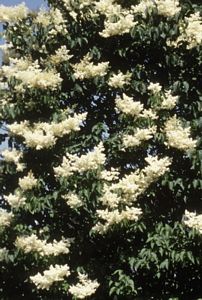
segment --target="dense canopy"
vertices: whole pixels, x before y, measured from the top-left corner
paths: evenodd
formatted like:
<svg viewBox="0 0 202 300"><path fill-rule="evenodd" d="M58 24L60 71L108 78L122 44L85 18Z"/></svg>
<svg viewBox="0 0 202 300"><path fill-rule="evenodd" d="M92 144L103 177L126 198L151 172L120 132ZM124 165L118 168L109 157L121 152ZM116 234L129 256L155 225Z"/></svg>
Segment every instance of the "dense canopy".
<svg viewBox="0 0 202 300"><path fill-rule="evenodd" d="M201 119L202 79L202 6L200 1L179 0L74 0L49 0L49 7L35 12L31 11L23 4L11 7L0 5L0 21L3 25L3 36L6 44L0 46L4 54L3 63L0 69L0 139L1 143L0 178L1 191L0 200L0 297L5 300L22 299L59 299L125 300L142 299L196 299L202 297L202 204L201 194L202 180Z"/></svg>

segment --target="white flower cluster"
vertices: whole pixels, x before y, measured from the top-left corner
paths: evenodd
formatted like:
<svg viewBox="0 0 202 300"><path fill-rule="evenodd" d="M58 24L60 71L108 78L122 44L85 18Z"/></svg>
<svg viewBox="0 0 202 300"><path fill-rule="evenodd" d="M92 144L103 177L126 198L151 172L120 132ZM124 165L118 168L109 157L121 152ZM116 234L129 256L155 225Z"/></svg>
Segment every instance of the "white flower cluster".
<svg viewBox="0 0 202 300"><path fill-rule="evenodd" d="M17 192L13 194L11 193L8 195L6 196L5 194L4 197L5 199L11 207L12 208L18 208L24 205L26 201L26 198L21 195L19 191L17 191Z"/></svg>
<svg viewBox="0 0 202 300"><path fill-rule="evenodd" d="M102 210L97 210L98 217L104 221L106 222L103 224L100 222L97 223L92 229L92 231L102 234L108 231L108 229L114 225L120 224L121 222L126 221L137 221L142 214L142 210L138 208L125 206L127 207L124 210L120 211L117 209L110 211L108 209Z"/></svg>
<svg viewBox="0 0 202 300"><path fill-rule="evenodd" d="M154 182L167 171L169 170L169 166L171 163L170 159L167 157L160 159L157 157L148 156L148 157L144 158L148 165L144 168L142 170L138 170L130 174L126 175L116 183L112 183L110 186L104 185L104 193L101 198L101 202L105 205L112 207L118 207L118 204L121 203L131 204L135 201L140 194L144 193L151 183ZM121 193L122 197L117 197ZM117 194L114 196L110 193ZM110 195L106 197L105 194ZM107 197L109 200L105 200Z"/></svg>
<svg viewBox="0 0 202 300"><path fill-rule="evenodd" d="M9 252L5 247L4 248L0 248L0 262L1 262L5 260Z"/></svg>
<svg viewBox="0 0 202 300"><path fill-rule="evenodd" d="M196 213L190 212L187 210L185 210L185 213L183 219L184 225L185 223L188 227L197 229L200 233L201 235L202 233L202 214L200 214L196 215Z"/></svg>
<svg viewBox="0 0 202 300"><path fill-rule="evenodd" d="M178 0L142 0L138 5L134 6L131 7L133 12L136 13L141 13L144 18L146 15L146 11L157 8L156 9L158 14L166 17L171 17L175 15L180 12L181 9Z"/></svg>
<svg viewBox="0 0 202 300"><path fill-rule="evenodd" d="M161 92L162 88L162 86L158 83L156 83L150 82L149 86L147 87L148 91L149 91L153 94L157 94Z"/></svg>
<svg viewBox="0 0 202 300"><path fill-rule="evenodd" d="M53 240L53 243L48 243L44 240L40 240L35 234L30 235L32 236L25 236L17 237L15 244L17 248L22 249L25 253L36 252L40 254L42 256L47 256L52 255L56 256L62 254L67 254L69 253L70 241L67 239L63 239L59 241Z"/></svg>
<svg viewBox="0 0 202 300"><path fill-rule="evenodd" d="M138 116L141 118L154 120L158 119L158 117L156 113L153 109L149 108L150 109L144 109L140 115Z"/></svg>
<svg viewBox="0 0 202 300"><path fill-rule="evenodd" d="M165 90L165 94L162 98L163 101L161 102L160 109L170 110L174 108L176 105L179 97L178 96L174 96L172 95L170 90L166 91Z"/></svg>
<svg viewBox="0 0 202 300"><path fill-rule="evenodd" d="M144 169L135 171L130 174L125 176L117 182L112 183L109 185L105 183L103 189L103 194L99 199L103 206L108 207L101 210L97 210L98 217L102 219L106 223L98 222L92 229L92 230L99 233L103 233L107 231L112 225L117 224L125 220L137 220L142 213L142 212L139 208L129 207L136 201L138 196L144 193L147 188L168 170L171 163L170 159L167 157L160 159L156 157L149 156L145 159L148 165ZM119 210L119 204L122 204L122 210ZM126 205L124 210L123 205Z"/></svg>
<svg viewBox="0 0 202 300"><path fill-rule="evenodd" d="M20 163L19 161L22 157L22 152L15 149L9 150L10 149L6 149L1 152L3 153L1 153L3 157L6 162L13 163L15 164L17 168L15 169L18 171L22 171L24 168L24 164Z"/></svg>
<svg viewBox="0 0 202 300"><path fill-rule="evenodd" d="M11 6L9 7L2 5L0 5L0 22L6 23L4 22L11 23L17 22L17 21L27 17L28 13L28 9L25 5L25 3L20 4L15 6Z"/></svg>
<svg viewBox="0 0 202 300"><path fill-rule="evenodd" d="M190 131L191 131L190 127L183 128L179 119L175 116L167 120L164 130L166 135L167 141L165 144L169 147L177 148L178 149L187 151L188 150L193 150L196 146L197 141L192 139L190 136Z"/></svg>
<svg viewBox="0 0 202 300"><path fill-rule="evenodd" d="M11 58L10 56L9 60L10 64L9 66L6 65L2 66L1 70L6 77L9 78L13 76L19 71L24 71L28 69L32 64L38 66L38 62L32 63L29 58Z"/></svg>
<svg viewBox="0 0 202 300"><path fill-rule="evenodd" d="M69 289L69 293L73 295L76 299L83 299L90 296L95 293L98 287L99 287L99 282L98 284L97 280L93 280L89 279L87 275L82 273L78 272L79 283L78 283L75 285L70 285Z"/></svg>
<svg viewBox="0 0 202 300"><path fill-rule="evenodd" d="M106 38L112 36L118 35L122 35L126 33L129 33L131 29L132 28L139 23L134 21L134 15L133 15L129 13L126 15L120 15L118 21L114 22L113 23L112 19L107 19L104 23L105 28L104 29L103 31L99 33L102 37Z"/></svg>
<svg viewBox="0 0 202 300"><path fill-rule="evenodd" d="M141 0L139 4L135 5L136 6L132 5L131 8L132 12L136 14L140 14L144 17L146 17L146 12L150 10L154 7L154 3L150 0Z"/></svg>
<svg viewBox="0 0 202 300"><path fill-rule="evenodd" d="M66 203L73 209L75 209L83 205L83 203L81 199L80 199L78 195L72 192L67 194L66 194L61 197L66 201Z"/></svg>
<svg viewBox="0 0 202 300"><path fill-rule="evenodd" d="M106 38L112 36L118 35L122 35L129 32L131 28L132 28L138 23L134 21L134 15L130 13L131 12L127 10L122 8L121 5L117 4L114 0L101 0L95 2L95 11L101 14L105 15L106 19L104 23L104 27L105 27L103 31L99 33L102 37Z"/></svg>
<svg viewBox="0 0 202 300"><path fill-rule="evenodd" d="M110 187L108 185L104 184L103 190L103 194L99 199L103 206L106 206L110 208L117 208L119 204L120 203L122 202L122 198L116 193L110 190Z"/></svg>
<svg viewBox="0 0 202 300"><path fill-rule="evenodd" d="M31 127L27 121L22 122L18 123L14 122L14 123L8 126L8 128L13 135L21 136L25 139L24 143L28 146L32 148L36 148L37 151L44 148L48 148L52 147L56 143L57 139L71 133L71 131L80 131L80 126L85 119L86 119L87 113L83 113L81 114L76 114L72 117L68 117L68 118L57 123L53 122L54 123L44 123L46 122L38 123L34 123Z"/></svg>
<svg viewBox="0 0 202 300"><path fill-rule="evenodd" d="M23 137L25 129L27 128L29 123L27 122L29 121L22 121L19 123L14 122L13 124L8 125L8 128L13 135L22 135Z"/></svg>
<svg viewBox="0 0 202 300"><path fill-rule="evenodd" d="M144 109L143 103L142 105L140 101L133 101L133 98L128 96L127 95L123 93L122 97L118 96L116 97L115 101L116 105L116 109L121 112L127 115L131 115L133 117L137 117L147 119L149 118L153 120L157 119L158 117L156 113L156 112L151 109Z"/></svg>
<svg viewBox="0 0 202 300"><path fill-rule="evenodd" d="M94 0L78 0L79 8L82 9L83 7L91 5L93 2L94 4ZM71 0L62 0L62 1L64 4L66 9L68 10L72 10L74 3L73 4Z"/></svg>
<svg viewBox="0 0 202 300"><path fill-rule="evenodd" d="M25 87L30 88L36 88L45 89L49 88L51 90L56 90L60 85L62 81L62 77L61 79L59 72L57 74L55 70L42 70L39 65L37 61L36 61L32 63L29 61L25 59L12 59L11 61L11 65L9 66L4 66L3 65L2 70L5 76L9 79L13 77L22 82L19 84L15 86L16 90L23 92Z"/></svg>
<svg viewBox="0 0 202 300"><path fill-rule="evenodd" d="M31 170L26 177L25 175L23 178L19 178L19 184L20 188L24 191L31 190L32 188L37 186L38 182L36 178L34 176Z"/></svg>
<svg viewBox="0 0 202 300"><path fill-rule="evenodd" d="M181 8L180 7L179 0L154 0L156 7L157 5L158 14L167 17L171 17L175 15L180 12Z"/></svg>
<svg viewBox="0 0 202 300"><path fill-rule="evenodd" d="M147 140L151 139L156 132L157 128L156 126L153 126L149 128L137 128L133 135L126 135L128 134L123 135L123 143L124 147L128 148L129 147L135 147L140 145L143 141L147 141Z"/></svg>
<svg viewBox="0 0 202 300"><path fill-rule="evenodd" d="M38 14L35 19L34 22L40 24L46 28L49 26L51 27L49 31L48 30L48 35L53 36L53 37L59 33L64 35L67 34L66 21L63 17L62 13L61 12L58 8L52 8L48 11L44 10L43 9L38 12Z"/></svg>
<svg viewBox="0 0 202 300"><path fill-rule="evenodd" d="M95 14L92 9L95 7L91 6L94 4L95 0L80 0L76 1L66 0L62 0L63 3L65 8L69 13L69 14L76 22L78 14L79 11L79 17L84 18L90 18L94 17Z"/></svg>
<svg viewBox="0 0 202 300"><path fill-rule="evenodd" d="M61 63L61 62L68 61L74 56L69 54L70 50L67 49L66 45L63 45L54 52L56 53L50 56L50 61L55 65L57 65Z"/></svg>
<svg viewBox="0 0 202 300"><path fill-rule="evenodd" d="M119 70L118 74L112 74L109 79L108 81L108 85L111 87L118 88L123 88L125 84L126 85L129 85L131 80L132 74L128 72L125 74L124 74L120 71Z"/></svg>
<svg viewBox="0 0 202 300"><path fill-rule="evenodd" d="M58 265L56 264L55 266L51 265L49 269L44 271L43 274L42 276L42 274L38 272L35 276L30 276L30 280L36 285L38 289L44 289L49 290L50 286L55 282L62 281L64 280L64 277L66 277L70 275L69 267L66 263L66 265Z"/></svg>
<svg viewBox="0 0 202 300"><path fill-rule="evenodd" d="M171 163L171 159L167 157L165 157L160 159L159 160L157 156L153 156L155 157L149 155L149 156L145 158L145 160L148 164L142 171L142 172L145 176L145 182L148 184L150 184L155 181L166 172L170 169L167 167L169 167Z"/></svg>
<svg viewBox="0 0 202 300"><path fill-rule="evenodd" d="M4 227L9 226L11 222L13 217L13 213L11 212L7 212L7 210L0 208L0 227Z"/></svg>
<svg viewBox="0 0 202 300"><path fill-rule="evenodd" d="M163 93L162 90L162 86L158 83L153 83L151 82L148 87L147 89L149 90L151 94L160 96L161 102L161 104L156 107L157 110L161 109L165 109L168 110L173 109L176 105L177 101L179 97L177 96L173 96L171 91L169 90L168 90Z"/></svg>
<svg viewBox="0 0 202 300"><path fill-rule="evenodd" d="M124 12L124 11L120 5L115 2L115 0L98 0L100 1L95 1L95 8L99 13L104 15L108 18L110 18L114 16L117 16Z"/></svg>
<svg viewBox="0 0 202 300"><path fill-rule="evenodd" d="M54 168L55 175L58 177L60 176L64 177L68 177L72 175L75 171L81 173L90 170L95 170L99 168L99 166L103 165L105 162L106 157L104 153L104 147L102 143L99 143L99 145L95 147L93 151L79 157L77 155L73 155L68 153L63 157L63 161L61 165L57 167Z"/></svg>
<svg viewBox="0 0 202 300"><path fill-rule="evenodd" d="M3 157L6 162L13 162L17 165L19 161L22 156L22 152L19 151L15 149L9 150L10 149L6 149L4 150L3 150L1 154L2 154Z"/></svg>
<svg viewBox="0 0 202 300"><path fill-rule="evenodd" d="M92 59L89 53L87 55L83 57L83 58L79 63L72 65L72 66L74 70L74 74L75 78L83 80L84 79L93 78L96 76L102 76L106 75L108 69L109 63L110 62L103 62L96 64L95 64L91 61Z"/></svg>
<svg viewBox="0 0 202 300"><path fill-rule="evenodd" d="M143 104L142 104L138 101L133 101L133 98L128 96L124 93L123 93L122 97L118 96L117 96L115 100L116 106L117 109L123 113L127 114L135 117L135 116L139 116L140 112L142 112L143 108Z"/></svg>
<svg viewBox="0 0 202 300"><path fill-rule="evenodd" d="M202 19L199 12L195 12L188 17L185 17L185 22L182 22L180 28L180 35L177 39L176 41L172 41L168 40L167 43L168 46L178 47L182 42L186 42L187 44L187 49L191 49L199 45L201 45L202 41Z"/></svg>
<svg viewBox="0 0 202 300"><path fill-rule="evenodd" d="M119 174L118 170L112 167L110 170L102 170L100 174L100 179L107 181L112 181L118 179L119 175Z"/></svg>
<svg viewBox="0 0 202 300"><path fill-rule="evenodd" d="M126 175L117 183L112 184L111 187L109 187L111 191L115 191L116 192L120 190L124 195L122 201L127 203L128 204L133 203L137 198L140 194L144 193L147 188L148 188L150 184L154 182L167 171L170 169L168 168L171 163L170 159L167 157L160 159L156 156L155 157L151 156L144 158L148 165L143 169L141 171L139 170L128 175Z"/></svg>
<svg viewBox="0 0 202 300"><path fill-rule="evenodd" d="M5 82L0 82L0 91L5 90L9 89L8 88L8 84ZM2 100L1 98L1 102L2 104Z"/></svg>
<svg viewBox="0 0 202 300"><path fill-rule="evenodd" d="M185 30L184 37L184 38L188 43L188 44L187 48L190 49L199 45L202 43L202 19L199 12L197 12L192 14L188 17L185 19L188 24Z"/></svg>

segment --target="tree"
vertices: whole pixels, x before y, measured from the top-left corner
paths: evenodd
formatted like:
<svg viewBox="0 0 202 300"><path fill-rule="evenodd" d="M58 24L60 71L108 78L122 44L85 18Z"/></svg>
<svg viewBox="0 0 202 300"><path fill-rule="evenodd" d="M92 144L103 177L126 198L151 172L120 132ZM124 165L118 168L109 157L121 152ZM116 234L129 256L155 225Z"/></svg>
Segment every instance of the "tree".
<svg viewBox="0 0 202 300"><path fill-rule="evenodd" d="M198 1L157 0L153 1L67 0L54 1L49 0L49 9L31 13L23 4L13 7L0 6L0 20L4 25L4 34L6 41L4 49L9 59L1 68L1 123L5 130L0 139L8 141L8 148L3 150L0 169L1 195L0 223L1 245L0 251L1 271L1 284L0 291L2 299L125 299L179 297L197 298L202 296L201 281L202 242L201 187L201 119L200 115L201 97L202 32L201 5Z"/></svg>

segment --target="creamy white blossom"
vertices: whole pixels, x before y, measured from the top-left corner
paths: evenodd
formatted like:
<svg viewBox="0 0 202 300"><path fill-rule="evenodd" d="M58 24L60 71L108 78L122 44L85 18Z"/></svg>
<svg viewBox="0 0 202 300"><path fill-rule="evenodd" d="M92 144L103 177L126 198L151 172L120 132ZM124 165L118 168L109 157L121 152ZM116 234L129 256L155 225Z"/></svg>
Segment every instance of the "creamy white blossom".
<svg viewBox="0 0 202 300"><path fill-rule="evenodd" d="M75 285L70 285L69 289L69 293L73 295L77 299L83 299L90 296L95 293L98 287L99 287L99 282L98 284L97 280L92 280L88 278L87 274L85 274L78 272L78 274L79 282Z"/></svg>
<svg viewBox="0 0 202 300"><path fill-rule="evenodd" d="M21 249L26 253L33 252L37 252L41 254L43 254L43 251L44 241L40 240L35 234L30 235L32 236L23 236L17 237L16 241L15 242L15 246L20 249Z"/></svg>
<svg viewBox="0 0 202 300"><path fill-rule="evenodd" d="M102 14L105 16L104 27L103 31L99 33L102 37L106 38L111 36L120 35L130 32L130 29L134 27L138 22L134 21L134 15L130 13L130 11L121 7L121 5L112 0L101 0L99 1L95 1L95 11L99 13L97 14Z"/></svg>
<svg viewBox="0 0 202 300"><path fill-rule="evenodd" d="M154 3L150 0L141 0L140 3L134 6L133 4L131 7L131 11L136 14L140 14L139 13L144 17L146 16L146 12L154 7Z"/></svg>
<svg viewBox="0 0 202 300"><path fill-rule="evenodd" d="M14 162L16 165L19 161L19 160L22 156L22 152L19 151L15 149L9 150L10 149L6 149L1 152L1 153L5 161L10 162Z"/></svg>
<svg viewBox="0 0 202 300"><path fill-rule="evenodd" d="M94 148L94 150L86 154L82 155L79 158L77 155L73 155L68 153L63 157L63 161L61 165L57 167L53 168L56 176L68 177L74 173L74 172L78 172L81 173L90 170L95 170L97 169L104 164L106 157L104 153L104 147L102 143L99 144L99 145Z"/></svg>
<svg viewBox="0 0 202 300"><path fill-rule="evenodd" d="M158 13L160 15L162 15L166 17L171 17L175 15L180 12L181 8L180 9L180 4L178 0L155 0L154 2L157 7Z"/></svg>
<svg viewBox="0 0 202 300"><path fill-rule="evenodd" d="M102 204L102 205L106 206L110 208L114 208L118 207L118 204L121 203L122 199L121 197L117 195L117 193L111 191L109 187L110 186L104 185L103 192L103 196L100 197L99 200Z"/></svg>
<svg viewBox="0 0 202 300"><path fill-rule="evenodd" d="M118 88L122 88L126 85L130 84L131 79L132 75L132 74L128 72L125 74L123 74L120 70L117 75L116 73L115 75L115 73L111 75L108 81L108 85L111 87Z"/></svg>
<svg viewBox="0 0 202 300"><path fill-rule="evenodd" d="M166 17L171 17L177 14L181 10L180 5L178 0L141 0L141 2L135 6L133 6L131 7L133 12L136 13L141 13L144 18L146 15L146 11L153 9L157 9L157 13Z"/></svg>
<svg viewBox="0 0 202 300"><path fill-rule="evenodd" d="M196 229L200 232L201 235L202 233L202 214L198 214L197 216L197 214L193 212L189 212L188 210L185 210L185 213L183 219L184 225L185 223L188 227Z"/></svg>
<svg viewBox="0 0 202 300"><path fill-rule="evenodd" d="M169 165L171 164L171 160L167 157L161 158L160 160L157 156L151 157L153 156L149 156L144 159L147 163L147 166L141 170L137 169L136 171L126 175L117 182L111 184L108 188L104 187L104 193L110 191L113 193L121 194L122 196L114 199L120 199L122 203L130 204L137 200L138 196L144 193L148 187L167 171L169 170ZM113 206L116 202L112 201ZM110 204L110 198L109 201Z"/></svg>
<svg viewBox="0 0 202 300"><path fill-rule="evenodd" d="M154 120L158 119L158 115L157 114L153 109L149 108L150 109L145 109L140 113L139 117L147 119L150 118L148 119Z"/></svg>
<svg viewBox="0 0 202 300"><path fill-rule="evenodd" d="M69 193L62 196L62 197L71 208L74 209L79 207L83 205L83 203L81 199L80 199L78 195L72 192Z"/></svg>
<svg viewBox="0 0 202 300"><path fill-rule="evenodd" d="M112 167L110 170L102 170L100 174L100 178L106 181L110 181L118 179L119 175L119 173L118 169L116 169Z"/></svg>
<svg viewBox="0 0 202 300"><path fill-rule="evenodd" d="M28 121L22 121L19 123L15 122L12 124L7 125L8 128L12 134L17 135L22 135L23 137L25 130L26 130L28 125Z"/></svg>
<svg viewBox="0 0 202 300"><path fill-rule="evenodd" d="M57 65L61 63L62 62L68 61L74 56L69 54L70 50L67 49L66 45L63 45L54 52L56 53L50 56L50 60L53 64Z"/></svg>
<svg viewBox="0 0 202 300"><path fill-rule="evenodd" d="M28 13L28 9L25 5L25 3L21 3L21 4L14 6L8 6L0 5L0 22L4 22L12 23L17 22L17 21L27 17Z"/></svg>
<svg viewBox="0 0 202 300"><path fill-rule="evenodd" d="M79 11L81 17L84 17L83 9L88 7L89 6L91 14L89 16L92 14L93 16L91 9L92 9L91 4L94 4L95 0L80 0L76 1L66 0L62 0L63 3L65 8L69 13L75 21L77 19L78 11ZM86 14L85 12L85 16L86 18Z"/></svg>
<svg viewBox="0 0 202 300"><path fill-rule="evenodd" d="M9 78L16 75L14 74L18 72L20 71L24 71L26 70L31 66L35 66L36 69L38 66L38 62L33 62L28 58L11 58L10 56L9 61L9 65L6 65L2 66L1 70L6 77Z"/></svg>
<svg viewBox="0 0 202 300"><path fill-rule="evenodd" d="M72 65L72 66L74 70L74 75L77 79L81 79L81 80L90 78L94 78L96 76L101 76L101 77L107 74L107 71L109 66L109 62L102 62L95 64L92 61L92 59L89 53L87 55L83 57L83 58L79 63Z"/></svg>
<svg viewBox="0 0 202 300"><path fill-rule="evenodd" d="M27 59L12 59L10 65L8 66L2 66L2 70L5 76L9 79L13 77L17 78L20 82L15 88L19 91L24 91L24 88L36 88L45 89L49 88L51 90L55 90L61 85L62 79L59 73L57 73L54 69L52 70L42 70L39 65L37 61L33 62L31 62Z"/></svg>
<svg viewBox="0 0 202 300"><path fill-rule="evenodd" d="M69 253L70 241L67 239L63 239L59 241L53 240L53 242L51 243L44 240L39 239L35 234L30 235L32 236L18 236L15 242L16 247L20 249L24 252L26 253L35 252L39 253L42 256L47 256L51 255L56 256L60 254L67 254Z"/></svg>
<svg viewBox="0 0 202 300"><path fill-rule="evenodd" d="M137 220L142 213L141 209L130 206L137 200L138 196L144 193L148 187L167 171L169 170L169 165L171 164L171 160L167 157L160 159L156 156L156 157L149 156L144 159L147 163L146 167L141 170L137 169L136 171L126 175L122 178L115 182L105 183L103 189L103 195L99 199L100 203L106 208L97 210L98 219L102 219L91 229L94 231L102 234L106 232L112 225L117 224L125 220Z"/></svg>
<svg viewBox="0 0 202 300"><path fill-rule="evenodd" d="M156 126L153 126L149 128L137 128L133 135L124 134L123 137L123 143L124 147L128 148L129 147L133 147L141 145L142 142L151 139L156 132L157 129Z"/></svg>
<svg viewBox="0 0 202 300"><path fill-rule="evenodd" d="M68 117L60 122L56 123L55 122L49 123L41 122L43 123L34 123L32 126L26 121L19 123L14 122L13 124L8 125L10 132L14 135L18 135L24 137L24 143L28 146L32 148L36 148L36 150L47 148L54 146L58 138L63 137L63 136L71 133L71 131L80 131L80 126L85 119L86 119L87 113L83 113L81 114L75 114L71 117Z"/></svg>
<svg viewBox="0 0 202 300"><path fill-rule="evenodd" d="M8 212L7 210L0 208L0 227L5 227L9 226L11 222L13 217L13 213L12 212Z"/></svg>
<svg viewBox="0 0 202 300"><path fill-rule="evenodd" d="M191 49L199 45L201 45L202 41L202 19L200 15L200 12L196 12L187 17L185 17L185 21L181 21L180 27L179 28L180 34L176 40L175 41L169 40L167 40L167 45L173 47L171 46L176 47L180 46L183 42L187 43L186 49Z"/></svg>
<svg viewBox="0 0 202 300"><path fill-rule="evenodd" d="M120 16L120 14L124 12L124 11L120 5L115 2L115 0L98 0L100 1L95 1L95 5L96 11L97 11L101 14L105 15L108 19L114 16Z"/></svg>
<svg viewBox="0 0 202 300"><path fill-rule="evenodd" d="M112 36L118 35L122 35L130 32L130 29L137 25L138 22L135 22L134 19L134 15L133 15L129 13L127 15L123 16L120 15L118 21L114 22L112 20L108 19L104 22L104 25L105 27L103 31L99 33L102 37L106 38Z"/></svg>
<svg viewBox="0 0 202 300"><path fill-rule="evenodd" d="M19 161L22 157L22 152L15 149L9 150L10 149L6 149L2 151L1 154L6 162L13 163L15 164L17 168L16 167L17 171L22 171L24 168L24 164L20 163Z"/></svg>
<svg viewBox="0 0 202 300"><path fill-rule="evenodd" d="M11 193L8 195L4 195L5 200L6 200L11 207L12 208L18 208L24 205L26 201L26 198L21 195L20 192L17 191L17 192L13 194Z"/></svg>
<svg viewBox="0 0 202 300"><path fill-rule="evenodd" d="M150 155L144 159L149 164L142 171L145 176L145 179L148 185L156 180L166 172L170 169L168 168L171 164L171 159L167 157L162 158L160 159L156 156L150 156Z"/></svg>
<svg viewBox="0 0 202 300"><path fill-rule="evenodd" d="M150 82L149 86L147 87L148 91L149 91L153 94L157 94L162 90L162 86L158 83L156 83Z"/></svg>
<svg viewBox="0 0 202 300"><path fill-rule="evenodd" d="M138 101L134 101L132 97L127 96L124 92L122 96L123 97L117 96L115 100L116 106L117 109L123 113L133 116L138 116L143 109L143 104L140 104L142 103Z"/></svg>
<svg viewBox="0 0 202 300"><path fill-rule="evenodd" d="M175 116L167 120L164 130L166 137L167 140L165 144L170 147L171 147L186 151L189 150L193 150L196 146L197 141L192 139L190 136L191 132L191 128L189 127L185 127L183 128L180 120Z"/></svg>
<svg viewBox="0 0 202 300"><path fill-rule="evenodd" d="M35 284L38 289L44 289L49 290L49 289L54 282L63 281L64 279L64 277L68 277L70 274L69 267L67 264L63 265L58 265L56 264L55 266L51 265L48 270L45 270L42 275L39 271L36 275L32 276L30 276L30 280Z"/></svg>
<svg viewBox="0 0 202 300"><path fill-rule="evenodd" d="M164 101L161 102L160 109L164 109L168 110L173 109L176 105L179 97L178 96L174 96L172 95L170 90L169 90L165 92L165 96L162 97L162 100Z"/></svg>
<svg viewBox="0 0 202 300"><path fill-rule="evenodd" d="M28 130L25 131L23 137L25 139L25 143L28 147L35 148L38 150L46 148L51 148L56 142L56 140L52 132L50 131L46 132L45 133L43 129L35 129L34 131Z"/></svg>
<svg viewBox="0 0 202 300"><path fill-rule="evenodd" d="M8 86L7 82L0 82L0 91L5 90L9 89L8 88ZM2 99L1 100L2 102Z"/></svg>
<svg viewBox="0 0 202 300"><path fill-rule="evenodd" d="M37 186L38 182L36 178L34 176L31 170L26 177L25 175L23 178L19 178L19 185L22 190L25 191L32 189L32 188Z"/></svg>
<svg viewBox="0 0 202 300"><path fill-rule="evenodd" d="M115 209L111 211L108 210L108 208L104 210L97 210L98 217L104 221L106 222L103 224L100 222L97 223L92 229L92 230L101 234L106 233L104 232L108 231L111 226L119 224L124 221L137 221L142 214L142 210L139 208L133 207L128 207L127 205L125 209L120 211L117 209Z"/></svg>
<svg viewBox="0 0 202 300"><path fill-rule="evenodd" d="M51 28L48 32L48 35L53 36L53 37L59 33L63 35L67 34L66 21L61 12L58 8L51 8L49 11L42 9L39 11L34 21L36 23L40 24L45 27L51 26Z"/></svg>
<svg viewBox="0 0 202 300"><path fill-rule="evenodd" d="M187 48L189 49L201 44L202 42L202 19L199 12L197 12L190 15L190 16L185 18L185 19L188 24L185 30L184 37L185 41L189 42Z"/></svg>

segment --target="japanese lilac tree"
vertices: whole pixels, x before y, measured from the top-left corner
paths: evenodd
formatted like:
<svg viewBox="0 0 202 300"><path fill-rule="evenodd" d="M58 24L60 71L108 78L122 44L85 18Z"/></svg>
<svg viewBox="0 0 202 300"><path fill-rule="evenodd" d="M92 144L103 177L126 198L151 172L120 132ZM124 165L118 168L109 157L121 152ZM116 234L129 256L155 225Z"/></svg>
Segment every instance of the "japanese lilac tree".
<svg viewBox="0 0 202 300"><path fill-rule="evenodd" d="M155 0L98 0L49 0L49 8L34 12L28 10L24 4L12 7L0 6L0 21L3 25L3 36L6 42L1 47L4 52L4 62L0 70L1 101L0 106L1 141L0 182L1 186L0 207L0 291L1 299L54 299L139 299L186 298L193 299L202 296L201 280L202 276L202 249L201 162L202 154L200 136L201 129L202 39L201 1Z"/></svg>

